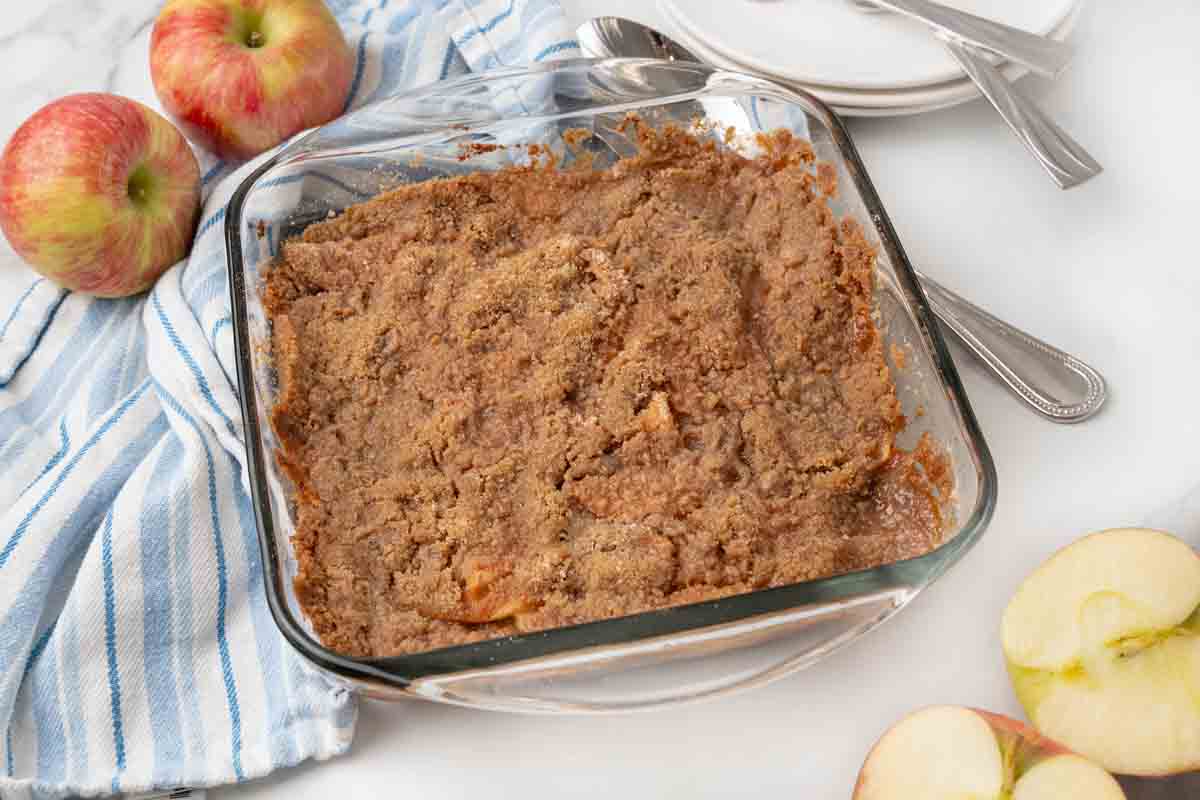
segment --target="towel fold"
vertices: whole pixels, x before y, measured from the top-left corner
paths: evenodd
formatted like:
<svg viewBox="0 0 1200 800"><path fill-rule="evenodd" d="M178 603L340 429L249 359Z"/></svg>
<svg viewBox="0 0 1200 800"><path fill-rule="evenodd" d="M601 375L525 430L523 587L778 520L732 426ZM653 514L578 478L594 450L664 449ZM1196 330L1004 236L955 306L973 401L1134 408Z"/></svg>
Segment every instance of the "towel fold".
<svg viewBox="0 0 1200 800"><path fill-rule="evenodd" d="M0 618L0 797L55 797L207 786L257 777L308 758L326 758L345 751L352 737L356 705L349 691L312 671L279 636L265 603L254 523L245 480L243 435L237 396L222 228L227 198L255 164L231 165L200 154L206 202L191 256L167 272L148 295L126 300L100 300L64 291L31 273L15 296L0 299ZM348 109L401 89L492 66L579 54L554 0L328 0L358 58ZM157 108L154 97L135 98Z"/></svg>

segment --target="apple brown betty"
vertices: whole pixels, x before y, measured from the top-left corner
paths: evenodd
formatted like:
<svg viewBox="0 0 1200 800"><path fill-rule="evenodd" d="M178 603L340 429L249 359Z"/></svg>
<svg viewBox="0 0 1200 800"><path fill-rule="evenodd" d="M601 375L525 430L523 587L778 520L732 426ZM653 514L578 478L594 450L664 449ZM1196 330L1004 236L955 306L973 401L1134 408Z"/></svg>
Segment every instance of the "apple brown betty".
<svg viewBox="0 0 1200 800"><path fill-rule="evenodd" d="M893 446L904 421L872 314L873 250L854 220L836 218L826 201L832 175L815 167L811 146L782 131L759 139L763 154L751 160L681 130L638 127L639 154L604 170L539 164L403 186L314 225L285 243L263 287L280 390L272 419L282 445L278 457L297 487L296 586L303 607L327 647L356 657L393 655L594 620L830 576L923 554L939 544L944 527L937 498L950 487L945 460L928 440L909 453Z"/></svg>

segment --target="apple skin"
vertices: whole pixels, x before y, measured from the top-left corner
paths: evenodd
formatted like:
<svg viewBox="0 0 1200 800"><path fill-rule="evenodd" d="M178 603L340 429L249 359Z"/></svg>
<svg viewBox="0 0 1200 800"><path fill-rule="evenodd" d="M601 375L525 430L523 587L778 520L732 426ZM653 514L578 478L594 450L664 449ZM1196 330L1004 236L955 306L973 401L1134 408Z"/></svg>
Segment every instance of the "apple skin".
<svg viewBox="0 0 1200 800"><path fill-rule="evenodd" d="M270 148L299 131L328 122L342 113L353 77L355 59L337 23L322 0L169 0L158 16L152 34L150 53L151 78L160 102L193 140L223 158L248 159Z"/></svg>
<svg viewBox="0 0 1200 800"><path fill-rule="evenodd" d="M1007 716L977 708L969 708L985 720L1001 738L1008 736L1020 740L1024 748L1038 754L1041 758L1061 754L1075 754L1071 749L1060 743L1041 734L1031 725Z"/></svg>
<svg viewBox="0 0 1200 800"><path fill-rule="evenodd" d="M185 139L167 119L140 103L111 94L88 93L66 96L40 109L17 130L0 156L0 227L14 250L36 270L64 287L102 297L123 297L149 288L161 273L188 253L200 210L200 177L198 164Z"/></svg>

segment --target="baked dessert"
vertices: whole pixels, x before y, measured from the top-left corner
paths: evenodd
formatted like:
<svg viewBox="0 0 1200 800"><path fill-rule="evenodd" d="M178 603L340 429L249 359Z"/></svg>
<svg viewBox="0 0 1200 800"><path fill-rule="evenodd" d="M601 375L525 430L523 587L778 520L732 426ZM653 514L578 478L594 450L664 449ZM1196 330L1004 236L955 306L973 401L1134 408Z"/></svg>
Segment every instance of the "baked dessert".
<svg viewBox="0 0 1200 800"><path fill-rule="evenodd" d="M390 656L621 615L835 575L923 554L940 543L944 527L938 500L949 490L946 463L930 441L907 453L894 445L904 422L873 314L873 250L854 220L835 218L827 201L834 177L816 165L810 145L782 131L760 139L762 155L749 159L684 130L636 127L639 153L604 170L540 163L401 187L318 223L283 244L263 288L280 391L271 417L281 445L277 456L296 486L296 589L305 612L326 646L353 656Z"/></svg>

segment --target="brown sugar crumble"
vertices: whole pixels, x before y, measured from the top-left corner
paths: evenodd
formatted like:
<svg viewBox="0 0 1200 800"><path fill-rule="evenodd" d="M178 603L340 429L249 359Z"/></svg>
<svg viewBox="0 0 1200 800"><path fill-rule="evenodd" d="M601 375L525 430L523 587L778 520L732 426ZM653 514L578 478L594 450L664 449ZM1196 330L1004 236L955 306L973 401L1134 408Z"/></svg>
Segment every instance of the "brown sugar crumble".
<svg viewBox="0 0 1200 800"><path fill-rule="evenodd" d="M940 543L944 528L935 489L949 481L942 457L928 440L910 454L893 445L904 422L873 315L873 250L854 221L833 216L809 145L782 132L763 138L764 154L751 160L678 130L638 128L639 154L603 170L532 165L405 186L347 210L286 242L263 287L280 390L271 418L282 444L278 457L297 486L295 545L299 599L324 644L354 657L393 655L605 618L824 577L923 554Z"/></svg>

